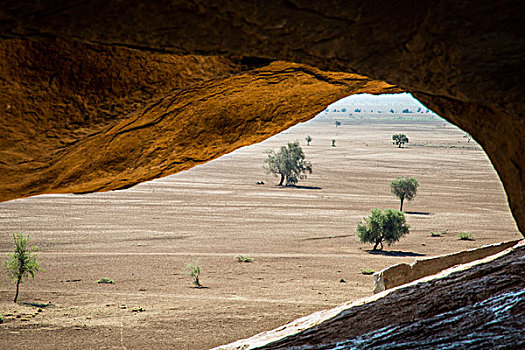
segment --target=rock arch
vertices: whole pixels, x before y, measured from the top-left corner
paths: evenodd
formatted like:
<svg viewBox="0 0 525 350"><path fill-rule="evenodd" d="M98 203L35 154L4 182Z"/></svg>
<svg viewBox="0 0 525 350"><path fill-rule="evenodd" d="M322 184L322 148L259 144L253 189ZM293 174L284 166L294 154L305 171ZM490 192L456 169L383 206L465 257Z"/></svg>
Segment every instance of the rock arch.
<svg viewBox="0 0 525 350"><path fill-rule="evenodd" d="M132 1L93 1L72 3L65 1L5 1L0 6L0 34L3 39L4 53L17 52L18 65L4 61L2 75L11 89L4 96L1 129L3 137L2 154L3 181L13 179L15 185L2 188L2 200L48 192L77 192L121 188L171 172L205 161L230 150L221 148L221 143L250 144L258 139L244 135L251 129L258 135L277 132L279 128L313 117L317 108L349 93L347 81L363 79L376 82L378 91L408 91L445 118L469 132L485 149L504 185L512 212L521 232L525 232L525 169L524 142L525 126L521 83L523 76L522 62L525 46L522 2L508 0L502 2L404 1L386 5L369 1L334 1L331 6L305 1L275 1L270 3L202 0L192 2L163 0L148 3ZM310 113L276 126L268 118L268 110L246 123L233 123L220 107L216 107L217 117L200 125L183 118L177 120L186 124L187 133L200 133L212 127L221 137L208 145L203 155L194 151L203 146L183 142L184 156L172 157L168 166L162 160L169 156L152 141L146 155L133 153L136 138L128 136L158 122L167 121L164 114L148 114L154 108L179 108L184 106L162 99L169 90L178 89L178 94L203 95L217 89L221 95L245 107L246 114L258 108L234 96L234 91L248 82L243 77L256 84L259 78L272 85L275 79L289 87L304 77L306 85L325 82L334 88L306 96ZM220 55L229 59L191 57L187 63L171 63L172 67L201 71L200 82L192 81L193 73L179 79L185 83L147 92L149 87L124 80L138 90L120 94L118 86L109 86L108 95L122 97L121 105L111 104L107 110L99 107L108 105L103 98L86 101L78 94L68 94L58 75L44 80L24 50L19 51L9 46L12 40L23 40L22 46L39 46L26 40L41 40L57 37L70 41L70 59L83 61L88 55L78 42L82 42L112 58L120 59L129 72L136 72L131 61L119 54L121 46L150 52L137 53L146 65L164 65L156 59L148 61L147 56L183 54ZM56 125L57 111L64 104L78 108L82 117L76 125ZM12 113L13 106L19 106L29 123L23 127ZM95 76L82 64L78 71L72 70L70 78ZM59 96L54 104L41 109L48 92ZM100 169L108 169L119 175L115 183L106 179ZM48 148L39 136L43 133L59 141ZM32 148L39 150L45 155L44 159L28 157L26 152ZM127 110L121 106L130 106L130 92L142 108ZM94 156L95 168L84 163L68 162ZM90 114L90 103L106 113L106 117ZM169 128L151 136L157 141L169 136ZM27 89L18 102L9 103L20 89ZM36 169L45 173L25 181L27 175ZM288 100L294 96L293 87L280 97ZM109 158L100 156L100 147L108 147ZM20 78L19 72L32 67L34 72ZM121 81L123 75L109 76L111 83ZM148 172L135 170L143 164L146 158ZM104 61L95 61L91 69L104 65ZM289 108L297 108L300 102L288 102ZM33 130L34 125L46 125L45 130ZM194 107L194 116L206 110ZM356 78L355 73L364 74L371 78ZM219 86L222 78L230 89ZM251 70L256 66L260 67L257 76ZM93 92L103 86L94 84ZM231 123L234 129L223 129ZM323 94L323 102L316 100ZM42 49L41 54L52 54Z"/></svg>

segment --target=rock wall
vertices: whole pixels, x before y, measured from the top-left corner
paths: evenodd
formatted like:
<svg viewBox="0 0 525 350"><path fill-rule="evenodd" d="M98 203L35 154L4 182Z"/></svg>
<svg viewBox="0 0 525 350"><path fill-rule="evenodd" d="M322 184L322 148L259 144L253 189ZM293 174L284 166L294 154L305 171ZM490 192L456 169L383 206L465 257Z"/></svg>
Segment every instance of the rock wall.
<svg viewBox="0 0 525 350"><path fill-rule="evenodd" d="M371 297L343 304L336 308L315 313L273 330L217 348L217 350L278 349L336 349L405 348L502 348L515 349L522 348L525 342L522 336L522 326L525 321L525 240L516 245L490 257L452 268L435 275L379 293Z"/></svg>
<svg viewBox="0 0 525 350"><path fill-rule="evenodd" d="M400 92L399 87L352 73L324 72L311 66L275 61L257 68L249 60L194 56L179 56L94 45L55 39L36 42L16 40L0 40L0 70L7 79L0 80L0 105L5 109L0 115L0 131L4 136L0 141L0 201L44 193L103 191L128 187L143 181L175 173L216 158L237 148L259 142L299 122L308 120L324 109L327 103L354 93Z"/></svg>
<svg viewBox="0 0 525 350"><path fill-rule="evenodd" d="M430 108L470 133L485 149L503 183L512 213L521 232L525 234L525 109L523 94L525 47L525 3L517 0L487 1L458 1L448 0L379 2L369 0L318 2L306 0L246 1L185 0L129 1L4 0L0 4L0 201L43 193L100 191L121 188L186 169L242 146L262 140L298 122L308 120L334 100L355 93L410 92ZM406 348L421 344L461 347L475 344L482 349L500 346L525 347L520 333L524 320L524 243L510 251L464 271L461 266L440 276L380 293L372 299L314 315L280 329L226 348L283 348L298 346L305 348L333 348L336 342L368 348L396 344Z"/></svg>
<svg viewBox="0 0 525 350"><path fill-rule="evenodd" d="M457 265L463 264L478 260L497 253L517 244L519 242L517 241L504 242L485 246L478 248L440 256L423 259L417 259L411 264L403 263L388 267L378 272L374 273L373 277L374 281L374 287L373 292L378 293L416 280L427 276L436 274L441 271Z"/></svg>
<svg viewBox="0 0 525 350"><path fill-rule="evenodd" d="M165 53L219 55L254 62L277 60L307 64L320 69L363 74L377 80L387 82L413 94L430 108L467 131L483 146L501 178L509 199L509 204L521 232L525 232L525 139L525 126L522 82L525 74L522 68L525 49L525 23L522 19L525 12L525 3L516 0L490 1L466 1L436 0L421 2L406 0L390 3L362 0L349 2L341 0L332 1L329 5L305 0L278 0L270 2L228 0L224 1L204 0L115 1L8 0L0 2L0 38L19 38L37 40L56 36L82 42L107 44L114 48L122 46ZM76 191L65 182L58 187L46 185L44 189L31 190L41 180L34 180L31 185L11 189L6 199L50 191ZM141 175L124 181L129 185L152 177ZM78 190L103 190L112 186L87 186ZM52 112L39 116L45 125L52 118ZM76 59L83 59L83 51L71 52ZM82 100L70 100L67 105L84 105ZM30 106L35 103L29 95L23 105ZM12 168L15 173L28 163L21 163ZM330 97L325 97L324 106L333 101ZM313 97L307 93L301 104ZM223 91L224 97L237 89L232 87L232 91ZM164 171L156 171L157 176L166 175ZM130 157L128 164L133 164L136 158ZM83 128L82 123L75 128L76 132ZM2 135L12 133L4 128ZM305 119L299 117L294 123Z"/></svg>

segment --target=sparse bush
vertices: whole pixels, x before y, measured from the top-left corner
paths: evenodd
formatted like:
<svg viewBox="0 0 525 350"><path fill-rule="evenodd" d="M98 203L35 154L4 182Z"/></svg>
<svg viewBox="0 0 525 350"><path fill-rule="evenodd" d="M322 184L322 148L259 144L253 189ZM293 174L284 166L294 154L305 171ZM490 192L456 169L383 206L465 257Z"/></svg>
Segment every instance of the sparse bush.
<svg viewBox="0 0 525 350"><path fill-rule="evenodd" d="M442 237L442 233L440 232L435 232L431 231L429 232L432 238L433 237Z"/></svg>
<svg viewBox="0 0 525 350"><path fill-rule="evenodd" d="M243 262L248 263L253 262L253 259L247 255L240 255L236 256L236 258L238 261L239 262Z"/></svg>
<svg viewBox="0 0 525 350"><path fill-rule="evenodd" d="M401 148L405 143L409 143L409 141L408 137L404 134L396 134L392 136L393 144L398 146L398 148Z"/></svg>
<svg viewBox="0 0 525 350"><path fill-rule="evenodd" d="M374 244L373 250L376 250L380 244L379 250L383 250L383 241L390 245L396 242L404 235L409 233L409 226L406 225L405 217L402 212L392 209L387 209L383 212L378 208L371 210L371 214L368 218L364 218L364 223L362 222L358 223L356 233L361 242Z"/></svg>
<svg viewBox="0 0 525 350"><path fill-rule="evenodd" d="M472 233L464 231L457 233L458 240L474 240L474 237Z"/></svg>
<svg viewBox="0 0 525 350"><path fill-rule="evenodd" d="M112 279L105 277L102 278L95 282L99 284L114 284L114 281Z"/></svg>
<svg viewBox="0 0 525 350"><path fill-rule="evenodd" d="M16 293L14 298L14 302L16 304L19 293L19 287L25 277L26 278L29 274L33 278L36 271L39 271L40 269L37 259L36 251L38 251L38 247L34 247L28 248L29 235L26 236L20 233L13 234L14 244L15 242L15 248L13 253L7 253L11 260L5 261L5 267L8 273L10 279L16 280Z"/></svg>
<svg viewBox="0 0 525 350"><path fill-rule="evenodd" d="M198 261L195 261L195 263L188 263L186 266L187 271L186 273L192 278L192 282L197 288L201 288L202 286L199 279L200 277L201 269L198 263Z"/></svg>
<svg viewBox="0 0 525 350"><path fill-rule="evenodd" d="M362 269L361 272L363 275L371 275L375 273L377 271L370 269Z"/></svg>
<svg viewBox="0 0 525 350"><path fill-rule="evenodd" d="M408 201L412 200L415 196L417 192L417 189L419 185L417 179L413 178L406 177L400 176L393 180L390 185L391 193L400 199L400 211L404 210L403 209L403 204L405 199Z"/></svg>
<svg viewBox="0 0 525 350"><path fill-rule="evenodd" d="M287 186L295 184L301 179L306 178L306 173L312 173L312 167L311 163L305 160L305 156L302 149L297 141L289 144L286 146L282 146L279 152L270 151L266 151L267 157L265 161L264 169L269 173L271 173L277 176L281 175L279 186L282 186L285 182Z"/></svg>

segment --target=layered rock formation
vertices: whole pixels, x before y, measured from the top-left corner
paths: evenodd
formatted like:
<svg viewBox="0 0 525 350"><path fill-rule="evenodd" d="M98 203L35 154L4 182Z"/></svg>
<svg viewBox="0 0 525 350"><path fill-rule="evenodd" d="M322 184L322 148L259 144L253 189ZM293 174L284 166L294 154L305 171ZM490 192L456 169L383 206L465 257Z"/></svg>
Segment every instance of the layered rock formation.
<svg viewBox="0 0 525 350"><path fill-rule="evenodd" d="M249 1L182 0L126 1L7 0L0 2L0 201L42 193L99 191L127 187L139 182L183 170L244 145L260 141L296 123L307 120L330 103L351 93L408 91L445 118L469 132L483 146L501 178L519 229L525 234L525 124L522 81L525 46L525 3L514 0L493 1L407 0L387 3L366 0L321 2L303 0ZM307 323L310 329L267 346L273 348L379 347L387 342L401 347L474 344L482 348L509 343L517 347L525 345L518 336L523 322L523 246L504 257L427 283L399 289L377 296L377 301L348 309L321 324Z"/></svg>
<svg viewBox="0 0 525 350"><path fill-rule="evenodd" d="M510 241L490 245L486 245L481 247L440 256L422 259L416 259L412 264L402 263L388 267L378 272L374 273L374 287L373 292L376 293L402 285L406 284L429 275L433 275L443 270L447 269L456 265L463 264L478 260L497 253L517 244L519 241Z"/></svg>
<svg viewBox="0 0 525 350"><path fill-rule="evenodd" d="M5 40L0 43L0 70L6 78L0 81L0 106L5 106L0 118L0 131L4 136L0 142L0 200L45 193L70 192L80 193L125 188L140 182L171 174L213 159L240 147L259 142L297 123L312 118L329 103L354 93L401 92L396 86L350 73L325 72L309 66L277 61L256 69L249 60L194 56L179 56L86 44L61 40L29 41Z"/></svg>
<svg viewBox="0 0 525 350"><path fill-rule="evenodd" d="M457 348L488 349L502 348L517 349L525 347L525 340L521 335L525 316L525 240L515 246L495 255L465 265L461 265L406 285L385 291L369 298L347 303L335 308L310 315L274 330L262 333L253 337L216 348L221 350L274 349L345 349L396 348L453 349Z"/></svg>
<svg viewBox="0 0 525 350"><path fill-rule="evenodd" d="M508 196L510 207L521 231L525 233L525 155L525 125L521 83L524 74L522 67L525 49L525 24L522 20L525 6L521 1L453 1L441 0L418 2L408 0L387 4L370 1L334 1L328 4L297 0L264 2L256 1L228 1L198 0L190 2L180 0L138 1L31 1L7 0L0 3L0 38L42 39L57 36L85 42L99 43L181 54L195 54L241 56L257 62L276 59L308 64L322 69L358 73L394 84L412 93L429 107L472 134L487 152L501 178ZM28 195L27 190L13 189L5 199ZM64 182L59 189L48 185L46 191L76 191ZM127 182L132 183L145 180L149 176L140 176ZM53 118L47 112L41 122L46 123ZM83 57L81 51L73 55L77 60ZM36 103L29 98L26 105ZM333 101L325 98L324 105ZM229 92L223 91L225 101Z"/></svg>

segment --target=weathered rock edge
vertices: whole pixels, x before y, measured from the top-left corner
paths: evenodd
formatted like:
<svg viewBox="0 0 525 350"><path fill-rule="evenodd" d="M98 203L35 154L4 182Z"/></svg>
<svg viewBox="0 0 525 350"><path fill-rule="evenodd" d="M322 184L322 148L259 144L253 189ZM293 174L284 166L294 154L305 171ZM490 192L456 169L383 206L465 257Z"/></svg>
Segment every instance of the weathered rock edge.
<svg viewBox="0 0 525 350"><path fill-rule="evenodd" d="M123 1L99 0L81 1L45 0L36 2L27 0L5 0L0 3L0 38L22 38L39 39L57 36L78 41L182 54L241 56L254 61L281 60L306 64L325 70L359 73L378 80L386 81L412 93L427 106L471 134L484 148L502 180L513 215L521 232L525 234L525 106L523 99L525 40L525 2L517 0L487 1L458 1L442 0L422 1L404 0L387 3L365 0L348 1L340 0L331 1L329 6L321 2L302 0L279 0L264 2L256 0L237 1L193 0ZM133 159L129 159L128 166L133 166Z"/></svg>
<svg viewBox="0 0 525 350"><path fill-rule="evenodd" d="M441 271L460 264L464 264L496 254L508 248L517 244L519 240L504 242L493 244L449 254L421 259L416 259L412 264L404 263L391 266L373 274L374 284L373 292L378 293L388 289L412 282L426 276L433 275Z"/></svg>
<svg viewBox="0 0 525 350"><path fill-rule="evenodd" d="M277 61L256 69L238 61L217 57L178 56L158 53L147 53L125 48L116 48L59 40L36 42L5 40L0 43L0 69L9 79L0 80L0 105L7 109L0 115L0 132L4 137L0 139L0 201L46 193L82 193L126 188L138 183L178 172L211 160L244 146L259 142L296 124L311 119L329 103L355 93L393 93L403 91L391 84L350 73L325 72L310 66ZM103 63L105 68L96 72Z"/></svg>
<svg viewBox="0 0 525 350"><path fill-rule="evenodd" d="M525 239L514 246L492 256L445 270L437 274L356 301L344 303L338 307L309 315L274 330L261 333L250 338L215 348L216 350L279 349L324 349L335 348L335 344L341 342L355 345L357 336L364 343L368 336L375 345L401 346L405 340L417 348L417 344L421 344L420 348L453 345L457 337L459 328L473 343L477 341L495 347L503 345L514 349L524 340L519 336L508 336L506 327L521 326L525 320L524 292L525 288ZM483 314L488 323L474 324L472 334L468 324L474 320L470 316ZM501 313L501 318L488 317L496 310L507 310L511 313ZM475 329L494 335L487 338L481 333L476 336ZM440 330L434 336L430 330L435 328ZM462 320L454 322L459 313Z"/></svg>

